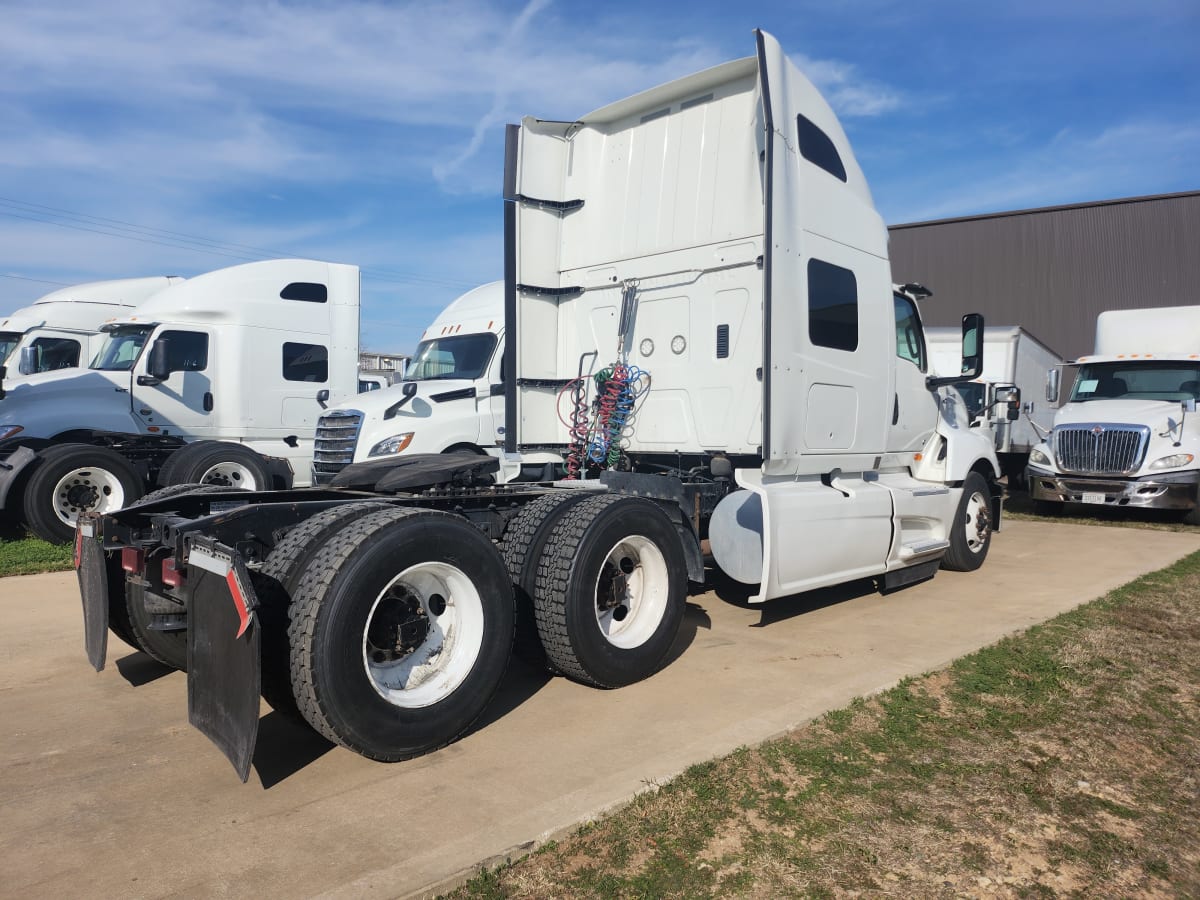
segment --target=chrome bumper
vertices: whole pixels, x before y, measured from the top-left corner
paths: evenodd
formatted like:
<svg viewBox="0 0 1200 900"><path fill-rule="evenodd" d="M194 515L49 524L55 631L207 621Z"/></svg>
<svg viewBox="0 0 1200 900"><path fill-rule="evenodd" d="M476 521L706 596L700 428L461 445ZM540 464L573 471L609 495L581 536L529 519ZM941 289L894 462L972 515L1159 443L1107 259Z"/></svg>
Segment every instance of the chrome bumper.
<svg viewBox="0 0 1200 900"><path fill-rule="evenodd" d="M1200 471L1196 471L1138 478L1123 478L1108 476L1063 475L1030 465L1026 471L1027 483L1033 499L1124 507L1186 510L1196 508L1200 503Z"/></svg>

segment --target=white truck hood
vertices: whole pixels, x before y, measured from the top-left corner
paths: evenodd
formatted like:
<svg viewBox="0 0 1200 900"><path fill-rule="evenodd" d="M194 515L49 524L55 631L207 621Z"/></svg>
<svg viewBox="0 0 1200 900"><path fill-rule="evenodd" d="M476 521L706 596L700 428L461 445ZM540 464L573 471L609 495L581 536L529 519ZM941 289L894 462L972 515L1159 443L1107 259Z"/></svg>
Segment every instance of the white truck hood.
<svg viewBox="0 0 1200 900"><path fill-rule="evenodd" d="M401 382L380 390L367 392L348 398L343 398L338 404L338 409L353 409L363 413L368 420L379 419L387 409L404 399L404 384L415 384L418 392L395 413L395 418L427 418L431 408L436 402L433 398L470 390L476 386L476 381L468 379L432 379L412 382Z"/></svg>
<svg viewBox="0 0 1200 900"><path fill-rule="evenodd" d="M51 437L85 423L89 429L127 431L134 427L130 410L129 371L73 370L42 373L29 377L11 388L0 402L0 426L21 425L25 437Z"/></svg>
<svg viewBox="0 0 1200 900"><path fill-rule="evenodd" d="M1101 423L1146 425L1153 428L1166 426L1167 420L1178 421L1180 414L1180 404L1174 401L1127 399L1102 399L1082 402L1072 402L1060 409L1055 418L1055 426L1086 423Z"/></svg>

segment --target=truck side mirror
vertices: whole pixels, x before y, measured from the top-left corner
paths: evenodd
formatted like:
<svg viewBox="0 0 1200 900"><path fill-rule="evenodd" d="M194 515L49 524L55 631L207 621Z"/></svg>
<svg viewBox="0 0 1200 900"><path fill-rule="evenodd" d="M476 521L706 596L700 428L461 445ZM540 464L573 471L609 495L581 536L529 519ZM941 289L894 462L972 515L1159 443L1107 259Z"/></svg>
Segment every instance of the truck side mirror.
<svg viewBox="0 0 1200 900"><path fill-rule="evenodd" d="M1047 402L1054 404L1058 402L1060 390L1061 372L1058 368L1052 368L1047 371L1046 382L1046 398Z"/></svg>
<svg viewBox="0 0 1200 900"><path fill-rule="evenodd" d="M147 365L147 372L149 376L159 382L167 380L171 373L168 356L170 340L163 338L159 338L152 345L149 353Z"/></svg>
<svg viewBox="0 0 1200 900"><path fill-rule="evenodd" d="M984 317L976 312L962 317L962 359L960 369L960 374L951 376L930 376L926 378L926 386L931 389L975 380L981 375L983 367L983 349Z"/></svg>
<svg viewBox="0 0 1200 900"><path fill-rule="evenodd" d="M328 401L330 397L330 391L327 389L320 389L316 395L316 400L322 409L328 409Z"/></svg>
<svg viewBox="0 0 1200 900"><path fill-rule="evenodd" d="M1021 392L1018 387L1010 385L996 387L995 398L995 403L1005 405L1005 416L1008 421L1015 421L1019 419L1021 408Z"/></svg>
<svg viewBox="0 0 1200 900"><path fill-rule="evenodd" d="M21 347L18 369L21 375L30 375L37 372L38 364L38 355L37 348L32 346Z"/></svg>
<svg viewBox="0 0 1200 900"><path fill-rule="evenodd" d="M3 382L7 375L7 367L0 364L0 399L2 399L6 396L6 392L3 386Z"/></svg>
<svg viewBox="0 0 1200 900"><path fill-rule="evenodd" d="M962 364L961 373L964 378L973 380L981 375L983 367L983 341L984 317L976 312L962 317Z"/></svg>

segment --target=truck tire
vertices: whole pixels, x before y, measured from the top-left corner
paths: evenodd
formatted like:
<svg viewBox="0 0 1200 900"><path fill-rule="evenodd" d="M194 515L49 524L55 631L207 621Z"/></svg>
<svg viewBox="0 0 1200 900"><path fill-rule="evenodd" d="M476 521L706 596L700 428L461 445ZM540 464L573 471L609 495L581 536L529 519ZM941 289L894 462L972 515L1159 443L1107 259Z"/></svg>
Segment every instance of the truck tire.
<svg viewBox="0 0 1200 900"><path fill-rule="evenodd" d="M534 594L538 632L550 664L568 677L593 686L608 688L626 685L648 677L660 667L676 638L685 608L688 582L686 562L676 529L660 506L647 499L616 495L589 496L570 508L551 531L540 558Z"/></svg>
<svg viewBox="0 0 1200 900"><path fill-rule="evenodd" d="M427 510L392 509L373 513L344 526L314 553L295 583L289 636L293 690L302 715L322 735L360 754L381 761L397 761L434 750L461 736L478 718L498 688L511 652L514 622L511 583L495 545L469 521L449 513Z"/></svg>
<svg viewBox="0 0 1200 900"><path fill-rule="evenodd" d="M142 586L126 582L124 588L124 623L129 627L130 637L118 634L128 643L162 664L186 672L187 654L187 632L185 627L167 631L157 630L151 627L154 615L168 614L176 616L187 615L183 607L153 595L148 600ZM213 493L229 491L225 486L196 484L178 484L156 489L129 506L136 507L187 493Z"/></svg>
<svg viewBox="0 0 1200 900"><path fill-rule="evenodd" d="M171 453L159 472L158 483L165 486L183 483L209 484L255 491L268 490L271 484L266 464L257 452L243 445L230 442L205 440L191 443Z"/></svg>
<svg viewBox="0 0 1200 900"><path fill-rule="evenodd" d="M137 638L130 620L125 594L126 574L121 566L119 555L106 556L106 569L109 630L133 649L138 649Z"/></svg>
<svg viewBox="0 0 1200 900"><path fill-rule="evenodd" d="M546 495L526 505L507 524L499 548L514 588L516 623L514 654L536 666L546 666L548 661L537 632L533 598L539 561L550 533L563 514L576 503L595 494L581 490L561 490Z"/></svg>
<svg viewBox="0 0 1200 900"><path fill-rule="evenodd" d="M321 511L292 528L280 539L259 569L251 569L250 574L259 603L258 616L263 626L261 636L261 691L263 697L273 709L287 716L301 718L291 683L288 632L290 626L292 595L302 566L320 545L348 522L374 512L394 508L384 502L360 502L340 505Z"/></svg>
<svg viewBox="0 0 1200 900"><path fill-rule="evenodd" d="M140 476L122 456L108 448L84 444L63 444L50 447L40 453L37 465L30 477L24 492L23 507L25 522L34 534L52 543L68 543L74 539L76 522L80 513L90 511L106 513L119 509L140 498L144 489Z"/></svg>
<svg viewBox="0 0 1200 900"><path fill-rule="evenodd" d="M188 493L214 493L229 490L223 486L194 483L181 483L159 488L146 494L134 503L129 504L128 508L140 507L160 500Z"/></svg>
<svg viewBox="0 0 1200 900"><path fill-rule="evenodd" d="M129 625L134 638L133 645L161 664L180 671L187 671L187 628L165 631L151 628L152 615L170 612L181 616L185 614L183 607L153 596L148 599L142 584L126 581L125 588L125 598ZM148 602L154 609L153 613L147 606Z"/></svg>
<svg viewBox="0 0 1200 900"><path fill-rule="evenodd" d="M962 494L954 520L950 523L949 534L950 547L941 560L941 568L952 571L974 571L981 566L987 555L992 535L992 528L988 484L982 475L972 471L965 479Z"/></svg>

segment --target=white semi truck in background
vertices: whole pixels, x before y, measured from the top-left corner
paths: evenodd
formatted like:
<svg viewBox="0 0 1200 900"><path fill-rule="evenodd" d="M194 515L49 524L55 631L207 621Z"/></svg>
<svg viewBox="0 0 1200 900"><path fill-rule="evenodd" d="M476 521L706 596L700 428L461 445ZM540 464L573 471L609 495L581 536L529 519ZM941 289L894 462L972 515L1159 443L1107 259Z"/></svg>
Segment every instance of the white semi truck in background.
<svg viewBox="0 0 1200 900"><path fill-rule="evenodd" d="M1200 524L1200 416L1196 416L1196 403L1200 396L1200 306L1105 311L1097 317L1095 352L1072 362L1076 377L1068 399L1058 412L1050 436L1032 450L1027 476L1036 511L1054 515L1066 502L1097 506L1175 510L1190 524ZM1059 369L1051 369L1047 379L1047 397L1056 401L1061 387Z"/></svg>
<svg viewBox="0 0 1200 900"><path fill-rule="evenodd" d="M176 276L153 276L85 283L62 288L42 296L32 304L8 314L0 323L0 365L4 366L0 389L10 389L19 383L43 373L86 367L105 338L100 328L109 320L132 312L140 303L169 286L185 280Z"/></svg>
<svg viewBox="0 0 1200 900"><path fill-rule="evenodd" d="M502 453L505 420L504 405L504 284L496 281L470 290L449 304L425 330L401 381L385 389L357 396L345 405L325 411L318 422L314 448L312 484L328 485L351 464L398 456L448 452L489 453L502 461L495 478L503 483L521 477L554 480L563 460L554 453L531 453L521 457Z"/></svg>
<svg viewBox="0 0 1200 900"><path fill-rule="evenodd" d="M109 627L153 653L167 629L177 637L170 659L188 668L189 717L248 778L257 732L261 697L347 748L381 761L399 760L439 747L469 729L499 687L517 629L533 629L551 669L586 684L614 688L649 676L662 665L677 637L691 583L706 580L703 540L725 573L752 586L752 603L863 577L892 588L930 577L940 567L971 571L982 564L999 520L998 465L990 437L973 428L953 384L982 372L982 319L965 316L957 375L933 377L914 291L892 291L886 231L845 134L829 106L769 35L756 31L756 53L561 123L529 118L507 129L505 182L504 442L507 453L548 452L565 458L569 479L548 484L497 484L477 477L500 462L473 454L391 455L347 467L329 488L254 494L186 493L80 521L77 550L89 661L103 668Z"/></svg>
<svg viewBox="0 0 1200 900"><path fill-rule="evenodd" d="M32 531L49 540L70 541L80 512L113 510L136 500L155 485L204 482L261 490L309 483L313 433L325 400L354 394L358 388L359 274L356 266L302 260L274 260L229 267L170 285L104 325L104 342L88 368L50 371L11 386L0 406L0 506L18 512Z"/></svg>
<svg viewBox="0 0 1200 900"><path fill-rule="evenodd" d="M1042 398L1046 372L1063 363L1062 357L1021 326L988 326L984 336L984 368L978 379L955 385L955 389L962 395L970 415L993 433L999 463L1011 489L1022 486L1030 452L1048 433L1053 423L1055 406ZM939 374L954 375L959 364L961 334L958 328L932 327L926 330L933 370Z"/></svg>

